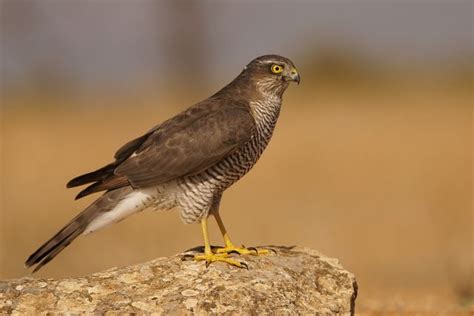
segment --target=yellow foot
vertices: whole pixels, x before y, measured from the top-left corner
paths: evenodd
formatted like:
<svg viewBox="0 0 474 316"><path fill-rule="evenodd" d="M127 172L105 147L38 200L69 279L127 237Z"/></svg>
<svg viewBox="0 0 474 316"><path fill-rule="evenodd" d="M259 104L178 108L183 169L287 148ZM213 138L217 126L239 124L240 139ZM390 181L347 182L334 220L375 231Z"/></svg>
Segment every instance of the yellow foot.
<svg viewBox="0 0 474 316"><path fill-rule="evenodd" d="M254 247L251 247L247 248L242 245L241 247L237 247L233 245L227 245L227 246L220 248L216 248L215 251L218 254L229 254L234 253L242 255L262 255L269 254L271 250L265 249L258 249Z"/></svg>
<svg viewBox="0 0 474 316"><path fill-rule="evenodd" d="M218 253L220 254L214 253L208 254L204 253L206 254L200 254L192 255L190 256L192 260L201 261L205 261L206 263L206 267L208 267L211 263L216 262L224 262L231 265L241 268L245 268L248 269L248 265L246 263L235 260L229 257L227 253Z"/></svg>

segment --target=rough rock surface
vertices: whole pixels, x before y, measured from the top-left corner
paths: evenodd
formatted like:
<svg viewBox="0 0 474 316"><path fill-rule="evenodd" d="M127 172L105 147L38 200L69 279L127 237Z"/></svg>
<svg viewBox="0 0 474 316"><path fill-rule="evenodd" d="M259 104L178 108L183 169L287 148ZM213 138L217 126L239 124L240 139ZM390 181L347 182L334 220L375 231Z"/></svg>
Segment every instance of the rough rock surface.
<svg viewBox="0 0 474 316"><path fill-rule="evenodd" d="M0 314L7 313L32 314L49 312L58 313L100 313L109 312L175 314L222 314L332 314L345 315L354 313L357 286L353 274L343 269L336 259L329 258L311 249L298 247L267 247L276 250L277 254L262 256L246 256L239 259L248 263L249 270L236 268L222 263L213 263L207 269L203 262L181 261L181 255L165 258L161 258L142 264L121 268L115 268L85 277L58 280L27 277L21 279L0 281Z"/></svg>

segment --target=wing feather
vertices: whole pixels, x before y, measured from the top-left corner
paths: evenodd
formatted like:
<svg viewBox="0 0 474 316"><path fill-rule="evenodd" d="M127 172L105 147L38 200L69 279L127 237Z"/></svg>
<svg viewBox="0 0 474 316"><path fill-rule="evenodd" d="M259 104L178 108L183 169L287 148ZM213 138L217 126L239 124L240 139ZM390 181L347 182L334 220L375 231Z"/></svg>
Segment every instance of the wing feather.
<svg viewBox="0 0 474 316"><path fill-rule="evenodd" d="M179 177L195 174L211 166L250 140L255 130L255 123L248 103L241 101L233 101L212 97L191 107L172 118L155 127L145 134L123 145L115 154L115 161L93 172L74 178L67 184L68 188L91 183L87 188L80 192L76 198L80 198L93 193L105 190L111 190L130 185L135 188L154 186Z"/></svg>
<svg viewBox="0 0 474 316"><path fill-rule="evenodd" d="M226 104L205 113L199 113L199 117L195 119L188 117L186 124L180 124L179 120L173 124L166 124L153 133L136 152L115 169L115 174L126 177L134 187L146 187L156 185L180 177L198 173L211 166L242 145L249 141L255 129L255 122L247 104L243 103Z"/></svg>

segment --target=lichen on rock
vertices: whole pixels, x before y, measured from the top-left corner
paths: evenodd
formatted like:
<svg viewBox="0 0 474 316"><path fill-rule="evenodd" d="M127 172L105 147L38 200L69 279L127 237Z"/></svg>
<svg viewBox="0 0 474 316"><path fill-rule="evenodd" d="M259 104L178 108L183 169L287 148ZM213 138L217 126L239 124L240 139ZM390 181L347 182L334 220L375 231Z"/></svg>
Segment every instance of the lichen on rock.
<svg viewBox="0 0 474 316"><path fill-rule="evenodd" d="M312 249L300 247L269 247L275 250L276 254L261 256L247 256L239 258L248 264L249 270L241 269L221 263L213 263L207 268L203 262L183 261L181 255L157 259L146 263L122 268L115 268L83 277L58 280L27 277L19 279L0 281L0 313L103 313L107 312L134 313L155 313L160 314L179 313L218 314L222 313L237 314L247 313L266 314L353 314L357 292L357 286L354 275L343 269L337 260L327 257Z"/></svg>

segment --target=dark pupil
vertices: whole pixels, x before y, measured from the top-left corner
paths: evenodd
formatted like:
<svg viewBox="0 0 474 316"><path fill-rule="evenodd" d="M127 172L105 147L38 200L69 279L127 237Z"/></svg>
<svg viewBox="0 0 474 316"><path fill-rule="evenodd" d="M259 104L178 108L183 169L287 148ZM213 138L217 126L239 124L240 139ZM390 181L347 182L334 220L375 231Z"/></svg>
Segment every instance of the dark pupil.
<svg viewBox="0 0 474 316"><path fill-rule="evenodd" d="M280 67L278 66L276 66L275 69L275 71L279 71Z"/></svg>

